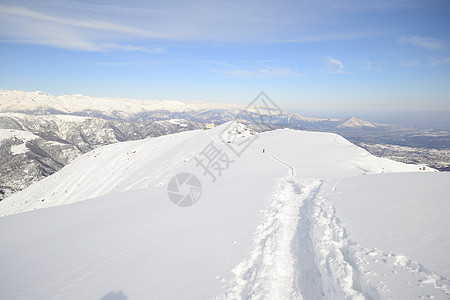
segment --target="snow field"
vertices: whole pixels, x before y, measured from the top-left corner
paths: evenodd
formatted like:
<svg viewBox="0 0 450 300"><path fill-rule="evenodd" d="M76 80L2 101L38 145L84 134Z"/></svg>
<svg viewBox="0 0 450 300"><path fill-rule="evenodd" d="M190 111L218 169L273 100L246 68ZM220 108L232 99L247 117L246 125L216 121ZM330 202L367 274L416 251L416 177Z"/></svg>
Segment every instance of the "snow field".
<svg viewBox="0 0 450 300"><path fill-rule="evenodd" d="M59 172L1 202L0 242L0 299L98 299L113 292L120 292L130 299L378 299L449 298L446 259L449 252L447 226L444 217L448 211L445 193L448 179L439 173L415 173L417 167L374 157L335 134L281 130L263 133L238 157L233 155L231 165L214 183L197 167L194 160L211 141L227 149L219 135L229 124L206 131L196 131L133 142L120 143L99 148L82 156ZM168 201L166 183L179 172L190 172L202 180L202 198L193 207L181 208ZM406 188L417 183L435 201L427 202ZM394 228L407 219L413 234ZM424 224L436 218L433 234ZM390 175L408 179L403 185ZM245 132L239 141L253 138ZM429 180L419 180L417 176L429 175ZM417 235L427 238L418 243ZM404 200L403 193L413 198ZM387 194L380 193L384 185ZM387 172L414 172L393 174Z"/></svg>
<svg viewBox="0 0 450 300"><path fill-rule="evenodd" d="M18 130L8 129L0 129L0 141L4 139L7 139L15 137L22 140L26 141L31 140L37 138L37 136L31 133L32 132Z"/></svg>
<svg viewBox="0 0 450 300"><path fill-rule="evenodd" d="M353 241L349 252L362 281L362 288L374 299L404 299L421 298L450 299L450 263L448 257L450 243L448 211L450 211L450 203L447 188L450 177L450 173L393 173L342 179L339 184L328 187L327 193L336 209L337 213L348 231Z"/></svg>
<svg viewBox="0 0 450 300"><path fill-rule="evenodd" d="M40 181L24 190L5 199L0 206L0 215L5 215L52 206L71 203L112 193L130 190L161 186L169 180L178 169L186 165L186 161L193 157L202 145L206 145L209 139L205 134L198 139L192 139L192 132L182 135L176 134L159 138L122 143L118 143L98 148L81 156L55 174ZM151 155L151 159L147 159L147 155Z"/></svg>
<svg viewBox="0 0 450 300"><path fill-rule="evenodd" d="M39 137L30 132L26 131L9 129L0 129L0 143L2 140L14 138L21 141L21 143L16 145L12 145L10 150L14 156L15 155L22 154L28 151L28 149L26 146L26 142L27 142L34 139L39 138Z"/></svg>
<svg viewBox="0 0 450 300"><path fill-rule="evenodd" d="M291 251L299 221L298 212L303 202L314 189L317 183L313 182L300 189L294 180L294 170L290 167L289 174L286 178L278 180L273 194L265 208L263 220L254 233L252 249L245 259L232 270L233 276L228 285L228 289L223 299L301 299L302 295L297 287L296 280L297 264L295 254ZM268 154L281 163L287 165L272 155Z"/></svg>

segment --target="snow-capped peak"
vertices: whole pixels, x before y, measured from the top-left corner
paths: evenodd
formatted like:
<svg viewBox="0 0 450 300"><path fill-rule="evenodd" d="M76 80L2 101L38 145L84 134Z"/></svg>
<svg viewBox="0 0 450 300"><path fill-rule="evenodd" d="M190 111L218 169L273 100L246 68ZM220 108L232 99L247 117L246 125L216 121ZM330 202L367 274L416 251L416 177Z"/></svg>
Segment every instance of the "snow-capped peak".
<svg viewBox="0 0 450 300"><path fill-rule="evenodd" d="M366 121L360 119L355 117L351 117L349 118L343 119L339 125L336 126L339 128L354 128L369 127L374 128L376 127L373 123Z"/></svg>

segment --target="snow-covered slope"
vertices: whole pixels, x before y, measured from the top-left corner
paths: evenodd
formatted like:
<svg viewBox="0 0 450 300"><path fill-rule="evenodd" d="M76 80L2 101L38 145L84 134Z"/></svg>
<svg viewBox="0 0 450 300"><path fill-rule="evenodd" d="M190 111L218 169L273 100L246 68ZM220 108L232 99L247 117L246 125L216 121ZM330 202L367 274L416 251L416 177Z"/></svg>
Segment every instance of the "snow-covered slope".
<svg viewBox="0 0 450 300"><path fill-rule="evenodd" d="M366 283L376 289L382 299L403 299L426 298L449 298L450 262L449 258L450 242L450 221L448 217L450 210L450 200L448 193L449 173L401 173L364 176L343 179L328 195L335 208L338 215L346 228L351 240L357 241L359 245L353 245L352 249L356 254L358 271ZM437 289L441 290L440 297L433 292ZM409 288L402 285L405 281Z"/></svg>
<svg viewBox="0 0 450 300"><path fill-rule="evenodd" d="M177 171L181 172L213 139L220 145L227 144L219 134L232 123L228 123L211 130L199 130L135 141L113 144L98 148L81 156L72 163L53 175L2 201L0 207L0 216L45 207L76 202L110 193L143 188L163 186ZM396 163L392 161L375 157L341 137L330 133L316 133L284 129L257 135L269 140L265 146L263 139L255 139L251 149L258 153L266 146L270 152L278 153L280 159L292 162L300 177L329 178L342 177L368 173L377 173L392 171L416 171L419 167ZM261 159L249 158L249 168L257 169ZM232 134L245 135L245 131L232 128ZM261 148L255 148L254 143ZM239 164L244 163L239 158Z"/></svg>
<svg viewBox="0 0 450 300"><path fill-rule="evenodd" d="M448 257L448 249L450 249L450 240L448 214L450 210L450 200L447 186L450 181L450 173L403 173L401 174L387 174L343 179L331 195L331 199L338 213L354 239L371 248L379 247L391 252L408 254L411 259L421 262L432 270L450 279L450 260L439 262L435 257ZM426 251L431 243L433 246L431 250L432 255Z"/></svg>
<svg viewBox="0 0 450 300"><path fill-rule="evenodd" d="M0 200L11 193L18 191L39 180L59 170L80 155L89 151L99 146L127 140L136 140L151 136L158 136L183 131L202 128L202 124L197 122L175 119L159 121L150 120L139 122L70 115L39 115L15 113L0 113ZM22 138L28 136L33 138Z"/></svg>
<svg viewBox="0 0 450 300"><path fill-rule="evenodd" d="M376 285L370 275L378 270L369 247L377 254L401 250L383 248L385 244L366 245L367 241L351 235L352 231L343 225L330 197L340 191L340 183L369 178L368 174L385 178L388 172L415 172L407 174L420 175L419 166L407 165L375 157L335 134L296 131L287 129L255 134L241 125L226 124L211 130L202 130L105 146L83 155L57 173L0 202L0 235L0 299L101 299L121 295L130 299L208 299L216 297L226 299L337 299L364 298L381 299L390 290L408 291L414 285L414 298L419 296L446 299L450 296L443 272L429 269L447 257L434 256L434 261L408 269L410 251L380 258L386 260L386 270L396 272L396 281L384 280L394 275L381 272ZM167 193L168 183L174 175L182 172L188 172L198 177L202 185L201 199L189 208L178 207L170 201ZM216 181L199 166L198 159L204 161L212 149L217 149L220 162L230 162L226 169L209 169L216 177ZM428 181L422 189L442 189L442 180ZM430 250L437 241L431 238L428 242ZM417 207L417 217L419 221L421 207ZM386 180L396 188L395 181Z"/></svg>
<svg viewBox="0 0 450 300"><path fill-rule="evenodd" d="M142 139L149 136L157 136L189 130L203 128L206 123L222 124L232 120L239 119L250 124L255 121L265 123L257 125L257 131L263 131L286 127L330 131L330 129L343 130L336 127L342 121L326 119L308 118L293 114L282 112L277 107L271 107L265 102L256 102L249 107L229 104L207 103L185 103L173 101L149 101L121 98L99 98L80 95L72 95L54 96L40 91L32 92L0 90L0 129L12 129L28 131L40 137L39 145L26 149L24 143L22 148L12 148L9 141L0 146L0 201L8 195L20 190L37 181L59 170L76 156L87 152L98 146L122 141ZM61 145L52 148L53 142L62 144L71 151L70 159L60 159L58 154ZM16 156L16 152L27 158ZM28 172L28 170L37 170L37 172ZM20 180L25 176L27 180Z"/></svg>

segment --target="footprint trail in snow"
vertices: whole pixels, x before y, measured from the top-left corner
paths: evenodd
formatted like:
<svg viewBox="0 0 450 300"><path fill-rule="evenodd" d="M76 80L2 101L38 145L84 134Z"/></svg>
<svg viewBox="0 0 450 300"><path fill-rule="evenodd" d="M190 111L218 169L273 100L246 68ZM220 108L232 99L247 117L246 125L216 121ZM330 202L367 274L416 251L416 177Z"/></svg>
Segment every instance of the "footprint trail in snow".
<svg viewBox="0 0 450 300"><path fill-rule="evenodd" d="M401 295L401 289L415 289L414 293L418 295L423 294L423 298L449 299L449 283L446 279L427 270L403 256L383 252L376 249L365 249L350 240L344 227L337 216L334 208L326 193L335 189L336 183L315 179L296 179L294 167L273 154L265 154L289 169L287 177L276 180L274 190L263 212L263 220L254 233L252 247L244 260L232 269L226 292L220 299L394 299ZM416 285L402 286L392 291L385 285L396 276L406 283L417 281ZM366 271L367 265L374 265L381 273Z"/></svg>

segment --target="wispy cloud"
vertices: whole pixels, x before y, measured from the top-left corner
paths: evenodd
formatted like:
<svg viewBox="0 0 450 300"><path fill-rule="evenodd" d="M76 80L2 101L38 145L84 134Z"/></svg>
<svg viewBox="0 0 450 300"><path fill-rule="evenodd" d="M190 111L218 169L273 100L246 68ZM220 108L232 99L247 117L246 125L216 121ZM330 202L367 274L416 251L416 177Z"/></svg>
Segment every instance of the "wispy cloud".
<svg viewBox="0 0 450 300"><path fill-rule="evenodd" d="M352 40L356 39L367 38L377 34L373 33L367 32L347 32L349 33L319 34L311 35L294 38L284 39L277 39L269 41L271 43L278 43L282 44L285 43L287 44L294 43L292 44L299 43L297 44L306 43L324 42L329 41Z"/></svg>
<svg viewBox="0 0 450 300"><path fill-rule="evenodd" d="M117 15L130 15L134 16L141 15L148 15L154 13L159 13L163 12L159 9L149 8L135 7L122 3L126 5L117 5L112 0L111 4L103 3L95 3L95 1L89 1L84 3L78 0L73 1L71 0L57 0L55 1L46 1L46 5L47 4L53 7L74 10L93 12L102 14L107 13Z"/></svg>
<svg viewBox="0 0 450 300"><path fill-rule="evenodd" d="M435 66L443 64L450 64L450 57L445 57L441 58L430 58L429 61L430 65Z"/></svg>
<svg viewBox="0 0 450 300"><path fill-rule="evenodd" d="M450 57L430 57L429 59L428 57L428 62L420 60L414 60L404 61L400 62L400 66L405 67L415 67L430 66L434 67L435 66L446 64L450 64Z"/></svg>
<svg viewBox="0 0 450 300"><path fill-rule="evenodd" d="M33 43L47 44L70 49L82 49L90 51L109 51L99 43L133 44L129 41L136 41L136 45L143 41L206 41L258 43L298 43L365 38L372 35L369 30L362 28L352 31L337 28L334 34L322 29L330 20L343 13L352 13L356 11L379 10L379 4L375 5L371 1L347 0L339 2L326 0L325 4L308 1L287 0L283 5L271 0L225 1L140 1L126 5L118 1L102 1L42 0L28 1L2 0L0 6L0 37L7 37L12 41L24 40ZM65 30L68 34L49 37L50 33L45 31L58 26L60 32ZM395 0L380 0L388 10L392 2L404 2Z"/></svg>
<svg viewBox="0 0 450 300"><path fill-rule="evenodd" d="M430 37L423 37L414 35L411 35L407 36L403 36L398 39L399 42L404 44L408 44L424 48L430 50L436 51L438 50L442 50L446 49L446 43L442 40L436 38Z"/></svg>
<svg viewBox="0 0 450 300"><path fill-rule="evenodd" d="M98 29L103 30L120 32L133 34L152 37L163 37L161 34L131 26L122 25L110 22L86 19L84 20L80 19L64 18L59 17L34 11L27 8L21 7L15 7L0 5L0 14L5 15L11 15L20 17L31 18L70 26L87 28L90 29Z"/></svg>
<svg viewBox="0 0 450 300"><path fill-rule="evenodd" d="M217 73L229 75L242 78L256 78L267 77L274 78L276 77L289 78L302 76L305 75L297 71L293 71L290 67L282 67L270 66L266 66L263 68L255 71L242 69L232 68L227 70L219 69L208 69Z"/></svg>
<svg viewBox="0 0 450 300"><path fill-rule="evenodd" d="M405 67L419 67L423 65L421 60L415 59L417 60L410 60L402 61L400 62L400 66Z"/></svg>
<svg viewBox="0 0 450 300"><path fill-rule="evenodd" d="M258 73L264 74L268 76L277 77L296 77L301 75L301 74L295 71L292 71L290 67L286 67L282 68L278 67L273 67L267 66L265 67L267 68L258 70Z"/></svg>
<svg viewBox="0 0 450 300"><path fill-rule="evenodd" d="M3 0L0 5L0 38L15 42L19 41L42 44L71 49L93 51L109 51L113 50L155 52L155 49L147 49L141 45L157 41L166 42L170 41L267 43L307 43L367 38L379 34L367 26L341 27L332 20L338 20L339 16L362 12L400 9L421 1L387 0L374 1L364 0L342 0L306 1L288 0L281 5L278 1L268 0L228 1L132 1L128 5L120 1L106 1L46 0L25 1ZM58 34L51 33L57 27ZM326 26L332 26L330 31Z"/></svg>
<svg viewBox="0 0 450 300"><path fill-rule="evenodd" d="M2 39L0 42L5 43L10 43L31 44L52 46L65 49L74 50L96 52L107 52L115 50L122 51L131 51L149 53L161 53L165 51L164 48L159 47L155 48L149 48L141 46L126 44L122 44L107 42L98 42L86 40L68 31L64 31L64 35L53 38L54 34L47 35L43 38L42 36L28 39Z"/></svg>
<svg viewBox="0 0 450 300"><path fill-rule="evenodd" d="M91 19L78 19L61 17L36 11L26 8L0 5L0 34L10 37L2 40L14 43L27 43L45 45L74 50L92 51L103 52L114 50L127 51L137 51L151 53L163 52L163 48L148 48L141 45L135 45L128 43L122 43L114 41L109 37L119 35L119 36L131 38L136 37L163 37L151 31L150 31L131 26L124 25L111 22Z"/></svg>
<svg viewBox="0 0 450 300"><path fill-rule="evenodd" d="M164 48L147 48L142 46L138 46L127 44L123 45L115 43L100 43L99 46L103 49L107 50L108 49L114 49L128 51L135 51L151 53L159 53L164 52Z"/></svg>
<svg viewBox="0 0 450 300"><path fill-rule="evenodd" d="M364 69L368 71L374 71L378 72L382 71L382 63L370 61L366 61Z"/></svg>
<svg viewBox="0 0 450 300"><path fill-rule="evenodd" d="M348 72L344 70L344 66L342 62L339 60L332 57L326 57L325 59L325 63L327 67L326 72L325 70L326 73L335 74L347 74Z"/></svg>

